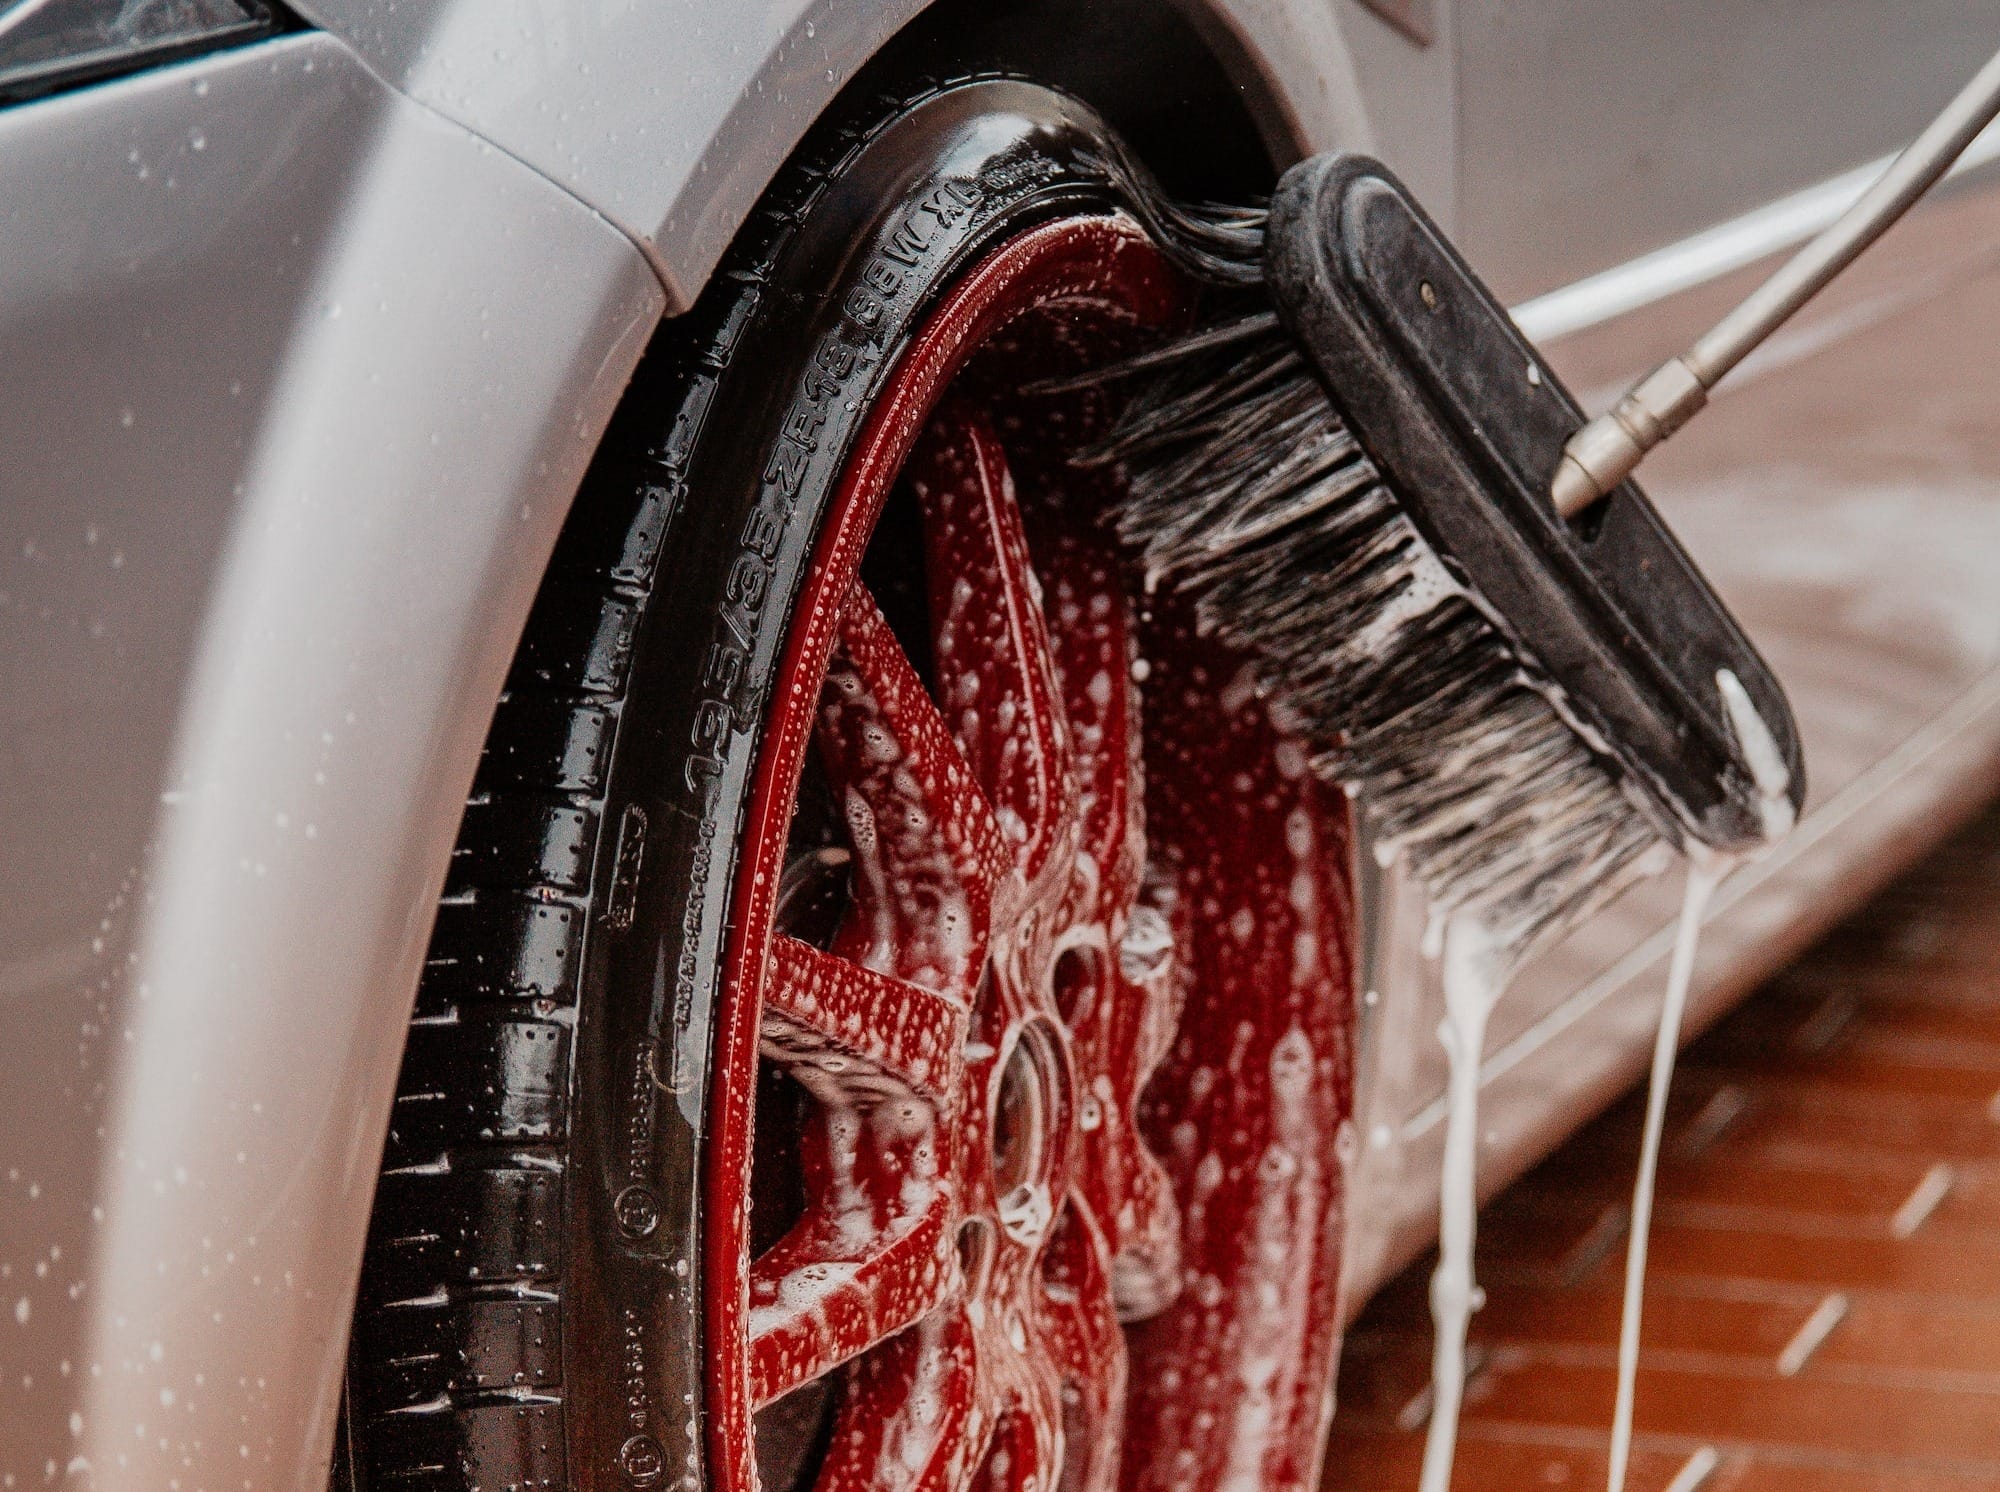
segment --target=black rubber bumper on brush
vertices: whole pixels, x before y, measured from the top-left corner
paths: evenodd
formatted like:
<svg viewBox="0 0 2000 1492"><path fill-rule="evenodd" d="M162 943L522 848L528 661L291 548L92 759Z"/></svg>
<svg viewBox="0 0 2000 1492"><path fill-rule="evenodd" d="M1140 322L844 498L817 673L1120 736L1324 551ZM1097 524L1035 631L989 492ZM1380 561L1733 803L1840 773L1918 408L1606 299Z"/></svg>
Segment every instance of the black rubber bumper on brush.
<svg viewBox="0 0 2000 1492"><path fill-rule="evenodd" d="M1628 482L1575 521L1557 516L1547 490L1566 440L1585 420L1580 408L1442 234L1387 169L1366 156L1328 155L1308 159L1284 175L1271 206L1264 255L1269 292L1288 330L1315 366L1329 397L1420 531L1498 630L1548 672L1563 714L1661 810L1662 819L1716 849L1750 846L1765 837L1759 791L1716 684L1720 670L1733 671L1775 739L1790 771L1789 797L1797 809L1806 780L1797 729L1781 686L1638 488Z"/></svg>

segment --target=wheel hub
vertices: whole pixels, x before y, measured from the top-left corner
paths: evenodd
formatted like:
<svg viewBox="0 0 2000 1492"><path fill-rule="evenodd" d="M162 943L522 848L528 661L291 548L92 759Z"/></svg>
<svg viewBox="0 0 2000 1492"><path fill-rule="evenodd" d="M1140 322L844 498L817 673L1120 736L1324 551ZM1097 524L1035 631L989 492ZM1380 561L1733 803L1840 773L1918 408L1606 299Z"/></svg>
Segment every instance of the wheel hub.
<svg viewBox="0 0 2000 1492"><path fill-rule="evenodd" d="M1067 1166L1060 1163L1068 1143L1068 1117L1072 1111L1066 1039L1052 1022L1038 1020L1023 1024L1007 1058L1001 1063L990 1089L990 1144L996 1217L1003 1232L1022 1247L1035 1248L1046 1234L1054 1217L1053 1198L1065 1188Z"/></svg>

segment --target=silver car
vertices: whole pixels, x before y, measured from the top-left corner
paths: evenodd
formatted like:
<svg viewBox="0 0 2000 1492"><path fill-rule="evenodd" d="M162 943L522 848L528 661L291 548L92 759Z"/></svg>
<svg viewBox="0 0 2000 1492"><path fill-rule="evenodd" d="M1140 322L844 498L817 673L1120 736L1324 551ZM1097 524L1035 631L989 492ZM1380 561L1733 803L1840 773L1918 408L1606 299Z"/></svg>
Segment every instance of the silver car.
<svg viewBox="0 0 2000 1492"><path fill-rule="evenodd" d="M1402 172L1576 388L1599 405L1847 201L2000 39L2000 13L1954 0L1655 0L942 0L0 0L0 1438L0 1488L771 1489L1307 1488L1315 1482L1342 1322L1434 1233L1443 1064L1419 907L1249 687L1241 662L1138 580L1099 520L1118 475L1081 462L1112 406L1071 375L1143 348L1193 315L1192 290L1145 228L1156 195L1247 202L1304 153L1367 149ZM1952 186L1735 379L1648 485L1791 688L1815 774L1801 829L1723 889L1698 976L1696 1026L1972 809L2000 767L2000 423L1990 393L2000 218L1981 144ZM1484 1185L1515 1176L1634 1077L1649 1045L1673 891L1649 886L1537 962L1500 1007L1486 1054Z"/></svg>

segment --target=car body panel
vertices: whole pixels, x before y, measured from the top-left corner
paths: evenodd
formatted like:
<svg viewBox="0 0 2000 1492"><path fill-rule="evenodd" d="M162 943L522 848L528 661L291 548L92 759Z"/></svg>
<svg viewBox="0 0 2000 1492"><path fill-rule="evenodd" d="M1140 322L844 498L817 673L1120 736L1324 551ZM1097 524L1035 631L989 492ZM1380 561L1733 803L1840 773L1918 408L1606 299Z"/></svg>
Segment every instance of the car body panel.
<svg viewBox="0 0 2000 1492"><path fill-rule="evenodd" d="M1435 0L1431 40L1420 44L1388 22L1378 10L1362 0L1337 0L1332 8L1346 42L1373 152L1390 165L1425 209L1449 234L1457 235L1460 221L1460 158L1459 45L1449 0Z"/></svg>
<svg viewBox="0 0 2000 1492"><path fill-rule="evenodd" d="M0 1094L1 1381L7 1383L0 1472L42 1486L47 1465L98 1468L99 1485L162 1487L221 1449L261 1486L307 1485L326 1454L355 1272L407 1013L462 801L500 683L569 496L664 299L628 238L517 162L383 87L335 38L307 34L0 113L7 245L0 271L0 445L17 454L6 479L0 710L7 831L0 839L0 1042L14 1059Z"/></svg>

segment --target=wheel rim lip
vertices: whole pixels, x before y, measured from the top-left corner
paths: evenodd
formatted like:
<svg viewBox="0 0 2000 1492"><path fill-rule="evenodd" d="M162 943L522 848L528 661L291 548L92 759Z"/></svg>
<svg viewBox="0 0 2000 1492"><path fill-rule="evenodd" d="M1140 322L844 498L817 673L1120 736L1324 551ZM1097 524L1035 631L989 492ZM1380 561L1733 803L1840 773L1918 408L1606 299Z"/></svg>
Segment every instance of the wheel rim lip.
<svg viewBox="0 0 2000 1492"><path fill-rule="evenodd" d="M777 876L821 681L825 676L844 598L886 498L931 413L971 356L1011 322L1069 294L1116 304L1141 324L1160 324L1180 312L1181 284L1139 227L1121 214L1052 220L1019 233L964 272L935 303L888 373L852 446L825 516L780 662L745 819L727 951L704 1162L701 1238L706 1283L704 1389L709 1411L708 1461L722 1486L746 1491L754 1484L745 1279L754 1079L761 1009L757 997L771 940Z"/></svg>

